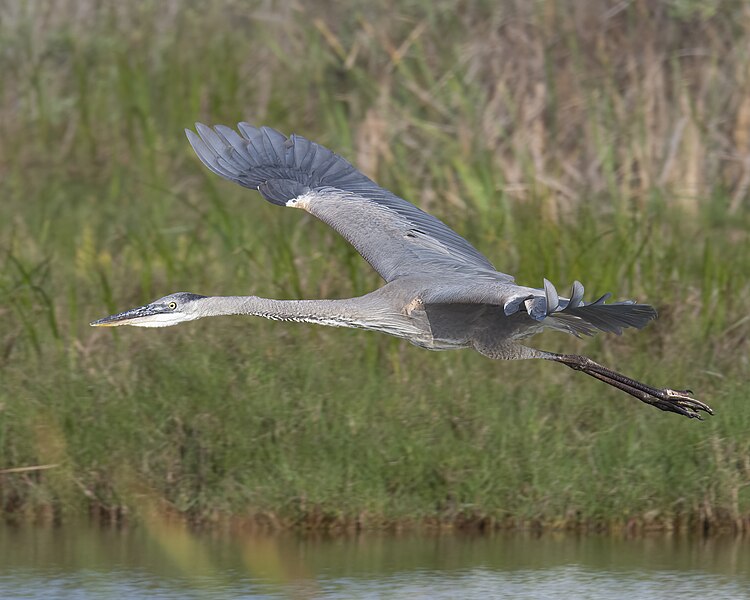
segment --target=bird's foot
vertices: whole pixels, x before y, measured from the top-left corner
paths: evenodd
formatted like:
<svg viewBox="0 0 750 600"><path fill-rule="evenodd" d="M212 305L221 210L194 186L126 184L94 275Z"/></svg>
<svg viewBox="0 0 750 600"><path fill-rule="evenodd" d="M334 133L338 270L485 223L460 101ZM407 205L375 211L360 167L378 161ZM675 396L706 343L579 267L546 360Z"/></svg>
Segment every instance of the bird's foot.
<svg viewBox="0 0 750 600"><path fill-rule="evenodd" d="M620 375L616 378L594 371L584 371L596 378L622 390L645 403L667 412L673 412L691 418L703 420L700 411L713 415L713 410L706 404L692 397L692 390L675 390L668 388L658 389Z"/></svg>
<svg viewBox="0 0 750 600"><path fill-rule="evenodd" d="M710 406L692 397L692 390L673 390L667 388L653 391L656 393L646 394L651 397L641 398L644 402L649 403L658 408L665 411L678 413L688 417L703 420L700 411L713 415L713 411Z"/></svg>
<svg viewBox="0 0 750 600"><path fill-rule="evenodd" d="M675 390L667 388L661 389L650 386L607 368L586 357L575 355L550 355L551 360L562 362L571 368L585 373L623 391L647 404L668 412L673 412L691 418L703 420L702 412L713 415L713 410L706 404L692 397L692 390Z"/></svg>

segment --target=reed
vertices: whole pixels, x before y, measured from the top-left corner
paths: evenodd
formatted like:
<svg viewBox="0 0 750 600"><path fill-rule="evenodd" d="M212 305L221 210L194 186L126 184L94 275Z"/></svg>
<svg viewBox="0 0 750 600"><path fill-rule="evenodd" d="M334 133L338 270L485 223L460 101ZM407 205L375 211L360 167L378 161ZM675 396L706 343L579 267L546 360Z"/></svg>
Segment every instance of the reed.
<svg viewBox="0 0 750 600"><path fill-rule="evenodd" d="M450 5L423 1L388 9L362 1L330 12L327 3L100 3L90 0L7 3L0 8L0 375L0 469L56 464L54 469L0 473L0 509L5 519L64 518L87 511L123 519L152 507L201 522L227 515L265 519L274 526L379 526L409 522L453 524L747 528L750 512L750 406L747 402L750 274L750 58L747 53L749 8L744 2L581 3L568 0ZM552 364L493 362L469 352L429 353L380 335L236 318L198 322L170 330L97 331L88 321L173 291L279 297L341 297L371 290L380 282L355 251L319 221L277 208L207 172L193 156L181 131L195 121L231 124L242 119L304 134L348 157L377 181L443 219L524 285L540 285L543 275L562 287L580 278L591 295L611 291L657 305L661 318L642 332L580 341L547 333L534 342L551 350L582 351L657 385L691 387L718 411L703 424L660 413Z"/></svg>

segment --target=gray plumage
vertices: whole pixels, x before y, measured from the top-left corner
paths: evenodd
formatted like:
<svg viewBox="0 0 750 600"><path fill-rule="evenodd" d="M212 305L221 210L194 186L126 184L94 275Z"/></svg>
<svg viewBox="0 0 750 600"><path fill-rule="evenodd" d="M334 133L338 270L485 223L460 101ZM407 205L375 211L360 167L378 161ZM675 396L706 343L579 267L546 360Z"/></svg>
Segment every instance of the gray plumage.
<svg viewBox="0 0 750 600"><path fill-rule="evenodd" d="M154 302L92 323L97 326L128 325L159 327L208 316L244 314L274 319L361 328L388 333L429 349L473 348L488 357L500 359L540 358L560 362L599 379L665 411L700 418L699 411L711 412L710 408L684 391L654 388L620 374L581 356L551 353L527 347L518 341L549 327L579 336L592 335L598 331L620 334L627 327L641 328L657 316L653 306L627 301L606 304L609 294L586 304L583 286L575 281L568 297L562 297L546 278L541 289L515 284L513 276L497 271L486 257L441 221L377 185L339 155L298 135L287 137L273 129L240 123L237 131L224 126L210 128L198 123L195 132L186 129L187 138L201 161L213 172L242 186L257 190L269 203L306 210L339 232L386 281L384 286L362 297L339 300L276 300L253 297L207 297L184 293L171 294Z"/></svg>

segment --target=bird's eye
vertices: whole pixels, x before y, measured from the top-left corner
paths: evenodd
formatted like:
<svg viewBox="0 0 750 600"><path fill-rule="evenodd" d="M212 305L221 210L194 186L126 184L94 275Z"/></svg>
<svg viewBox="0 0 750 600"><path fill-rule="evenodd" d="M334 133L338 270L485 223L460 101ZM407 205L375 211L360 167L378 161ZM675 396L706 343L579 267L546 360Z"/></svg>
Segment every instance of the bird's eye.
<svg viewBox="0 0 750 600"><path fill-rule="evenodd" d="M171 310L175 310L177 307L177 303L173 301L168 303L168 308Z"/></svg>

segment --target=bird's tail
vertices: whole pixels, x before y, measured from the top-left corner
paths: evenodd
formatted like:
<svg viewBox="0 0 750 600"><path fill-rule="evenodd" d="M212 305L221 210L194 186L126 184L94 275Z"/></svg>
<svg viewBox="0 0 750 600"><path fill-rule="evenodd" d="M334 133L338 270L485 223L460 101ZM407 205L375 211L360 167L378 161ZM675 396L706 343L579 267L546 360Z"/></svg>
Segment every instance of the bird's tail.
<svg viewBox="0 0 750 600"><path fill-rule="evenodd" d="M599 331L621 334L623 328L632 327L640 329L657 316L656 310L651 305L639 304L631 300L605 304L611 294L606 294L592 303L583 303L584 288L580 282L574 282L571 292L570 298L560 298L553 284L544 279L544 294L525 300L526 311L532 318L554 328L566 331L579 337L583 335L593 335Z"/></svg>

